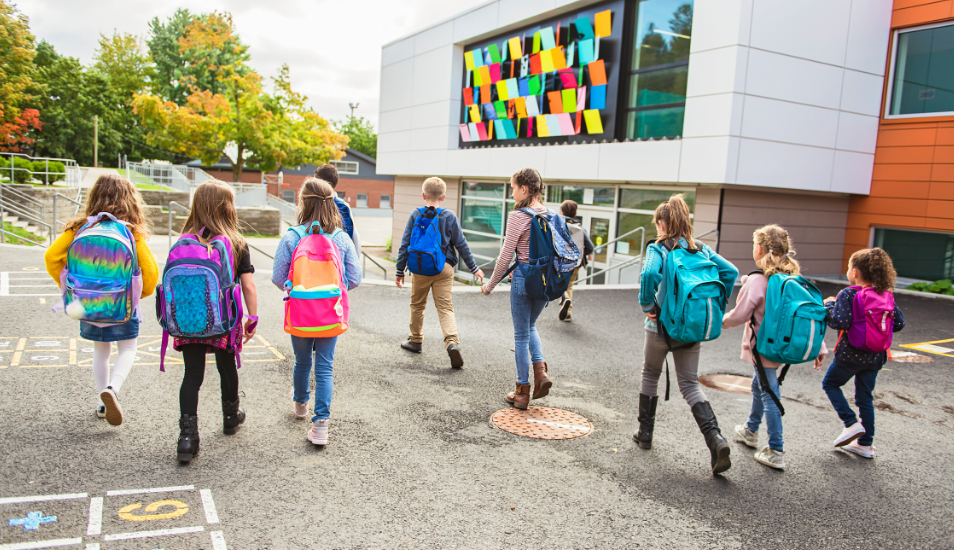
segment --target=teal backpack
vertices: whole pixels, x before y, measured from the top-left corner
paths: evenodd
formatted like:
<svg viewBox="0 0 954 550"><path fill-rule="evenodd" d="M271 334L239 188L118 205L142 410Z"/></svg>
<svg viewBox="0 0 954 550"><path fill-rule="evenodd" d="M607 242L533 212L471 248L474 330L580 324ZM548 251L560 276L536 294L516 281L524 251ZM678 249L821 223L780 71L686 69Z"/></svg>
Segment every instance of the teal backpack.
<svg viewBox="0 0 954 550"><path fill-rule="evenodd" d="M656 299L660 309L658 326L665 337L669 348L673 349L670 340L686 343L686 348L697 342L714 340L721 335L722 321L730 291L720 280L718 267L710 258L697 240L695 249L684 248L671 239L663 243L659 243L663 250L662 282L659 287Z"/></svg>
<svg viewBox="0 0 954 550"><path fill-rule="evenodd" d="M779 399L769 387L762 361L762 357L784 365L779 372L778 381L781 386L790 365L812 361L818 356L827 329L828 310L824 307L822 295L815 285L802 276L777 273L769 277L765 301L765 314L752 347L762 390L767 391L783 416L784 410ZM754 329L754 315L750 322ZM760 270L751 273L764 273Z"/></svg>

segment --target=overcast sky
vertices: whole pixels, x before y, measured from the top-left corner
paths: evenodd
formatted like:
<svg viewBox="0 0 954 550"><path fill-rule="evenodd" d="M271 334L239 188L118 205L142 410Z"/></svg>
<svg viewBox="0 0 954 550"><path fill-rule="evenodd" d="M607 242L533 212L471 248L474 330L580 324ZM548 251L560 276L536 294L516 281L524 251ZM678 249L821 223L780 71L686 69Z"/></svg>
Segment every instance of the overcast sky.
<svg viewBox="0 0 954 550"><path fill-rule="evenodd" d="M250 47L251 65L266 79L275 75L282 62L290 66L293 89L308 96L310 104L325 118L340 119L349 115L348 102L361 103L354 115L367 117L377 128L380 85L379 81L381 46L481 3L486 0L351 0L192 0L180 3L138 0L14 0L19 10L29 17L31 29L36 38L51 42L60 53L79 58L83 64L90 64L101 33L109 35L114 31L146 37L149 21L155 17L166 19L180 6L194 13L229 10L241 39Z"/></svg>

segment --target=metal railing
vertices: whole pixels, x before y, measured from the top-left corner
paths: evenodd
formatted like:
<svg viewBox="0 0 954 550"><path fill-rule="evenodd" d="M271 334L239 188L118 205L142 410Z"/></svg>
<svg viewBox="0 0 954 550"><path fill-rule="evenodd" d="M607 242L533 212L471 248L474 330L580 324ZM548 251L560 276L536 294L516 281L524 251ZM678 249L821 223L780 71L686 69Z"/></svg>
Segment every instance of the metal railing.
<svg viewBox="0 0 954 550"><path fill-rule="evenodd" d="M236 206L262 206L267 204L267 185L259 183L229 183L235 191L235 202Z"/></svg>
<svg viewBox="0 0 954 550"><path fill-rule="evenodd" d="M184 213L188 215L192 211L190 209L172 200L168 205L169 210L168 223L168 244L170 251L172 247L172 236L181 234L173 229L173 217L174 219L173 205L184 211ZM257 247L246 241L248 247L256 251L273 260L274 260L274 256Z"/></svg>
<svg viewBox="0 0 954 550"><path fill-rule="evenodd" d="M54 233L53 226L42 220L42 215L39 216L31 214L19 204L12 201L4 196L0 196L0 230L5 234L43 246L42 242L36 242L30 239L15 234L2 229L2 224L8 216L16 217L18 221L22 220L31 225L39 227L42 233L47 233L50 245L54 238ZM42 234L34 236L42 238ZM0 240L1 243L6 241Z"/></svg>
<svg viewBox="0 0 954 550"><path fill-rule="evenodd" d="M362 250L362 272L366 273L366 260L370 259L373 264L380 269L382 269L383 275L384 280L387 280L387 269L379 264L372 256L370 256Z"/></svg>
<svg viewBox="0 0 954 550"><path fill-rule="evenodd" d="M266 196L266 204L279 210L280 213L283 220L290 225L298 225L287 221L290 219L297 219L298 210L296 205L286 201L274 195L268 194Z"/></svg>
<svg viewBox="0 0 954 550"><path fill-rule="evenodd" d="M43 179L48 186L52 176L53 182L62 181L56 178L62 177L66 185L71 187L79 185L82 179L80 170L76 161L71 159L52 158L44 157L34 157L20 153L0 153L0 157L9 157L10 167L0 170L0 174L5 175L9 172L10 184L15 181L14 174L18 171L23 172L27 172L33 176L44 176ZM25 159L35 165L30 168L15 167L14 157ZM65 172L51 172L49 169L49 162L58 162L64 165ZM44 161L44 170L40 171L34 169L37 161Z"/></svg>
<svg viewBox="0 0 954 550"><path fill-rule="evenodd" d="M133 184L143 184L160 185L180 191L189 192L192 186L192 182L172 165L149 163L126 162L125 166L127 177Z"/></svg>
<svg viewBox="0 0 954 550"><path fill-rule="evenodd" d="M84 206L81 202L59 193L55 193L53 197L53 223L54 231L55 233L56 224L66 225L66 222L62 222L58 220L58 215L57 198L61 198L66 200L77 205L77 210L74 211L74 216L79 207Z"/></svg>
<svg viewBox="0 0 954 550"><path fill-rule="evenodd" d="M634 257L619 264L611 266L597 272L589 274L588 276L577 280L577 283L582 282L607 273L614 270L619 270L642 262L643 258L643 251L645 244L645 228L641 227L623 236L608 242L595 249L596 252L602 247L606 246L626 236L639 230L643 230L643 243L641 247L641 253ZM714 233L716 234L716 249L718 249L719 237L719 233L718 229L713 229L704 233L693 237L697 240Z"/></svg>

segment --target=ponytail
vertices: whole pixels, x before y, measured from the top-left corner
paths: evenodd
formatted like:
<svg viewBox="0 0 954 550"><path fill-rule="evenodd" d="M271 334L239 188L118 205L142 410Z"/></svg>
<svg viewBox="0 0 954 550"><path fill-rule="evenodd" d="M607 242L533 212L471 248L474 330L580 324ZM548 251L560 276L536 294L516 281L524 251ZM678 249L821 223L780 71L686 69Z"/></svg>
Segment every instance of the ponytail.
<svg viewBox="0 0 954 550"><path fill-rule="evenodd" d="M512 177L513 183L521 187L526 187L529 194L528 197L515 205L514 209L516 210L530 206L535 200L541 198L543 189L543 182L542 177L538 171L532 168L524 168L515 173Z"/></svg>
<svg viewBox="0 0 954 550"><path fill-rule="evenodd" d="M760 246L765 254L757 263L763 269L765 277L770 277L777 273L800 275L800 265L794 258L796 252L791 243L788 232L783 228L775 224L770 224L756 230L753 234L753 241Z"/></svg>
<svg viewBox="0 0 954 550"><path fill-rule="evenodd" d="M658 241L672 239L677 242L681 238L685 238L689 249L694 249L695 245L692 234L692 222L689 208L682 194L673 194L670 199L662 203L656 208L653 219L653 223L663 222L666 226L665 233L658 235Z"/></svg>

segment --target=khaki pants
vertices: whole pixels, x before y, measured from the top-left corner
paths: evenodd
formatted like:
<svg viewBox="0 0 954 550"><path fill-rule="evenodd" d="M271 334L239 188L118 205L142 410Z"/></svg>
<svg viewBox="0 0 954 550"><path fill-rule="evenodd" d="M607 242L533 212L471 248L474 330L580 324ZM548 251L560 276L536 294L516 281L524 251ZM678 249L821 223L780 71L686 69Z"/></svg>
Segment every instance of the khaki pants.
<svg viewBox="0 0 954 550"><path fill-rule="evenodd" d="M452 300L452 291L455 268L446 263L444 269L436 276L427 276L412 274L412 295L410 307L411 313L409 339L413 342L420 343L424 340L422 332L428 293L433 290L433 300L438 313L439 320L443 334L445 347L452 343L459 344L456 322Z"/></svg>
<svg viewBox="0 0 954 550"><path fill-rule="evenodd" d="M578 266L574 269L567 289L564 294L565 300L571 301L573 293L573 288L574 284L577 279L581 267ZM568 313L572 313L572 301L568 308Z"/></svg>

